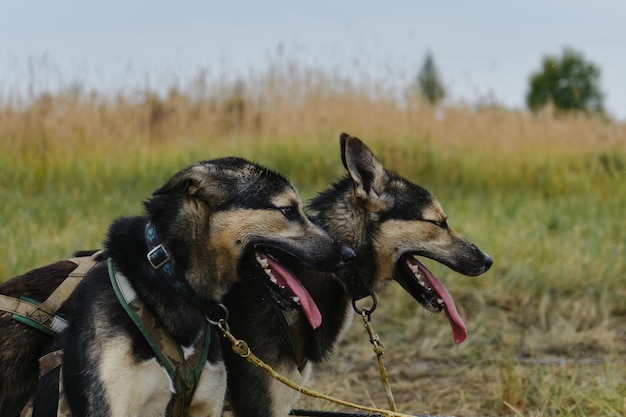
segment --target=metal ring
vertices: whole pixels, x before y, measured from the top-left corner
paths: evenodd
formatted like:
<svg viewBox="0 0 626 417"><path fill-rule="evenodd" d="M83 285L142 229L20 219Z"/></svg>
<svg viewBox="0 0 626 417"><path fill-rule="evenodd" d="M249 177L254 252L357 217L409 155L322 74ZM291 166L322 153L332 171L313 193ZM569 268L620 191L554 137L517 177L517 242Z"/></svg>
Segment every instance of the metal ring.
<svg viewBox="0 0 626 417"><path fill-rule="evenodd" d="M364 297L358 300L353 298L352 301L352 305L355 312L361 315L365 314L365 315L369 316L370 314L374 312L377 306L377 300L376 296L372 293L371 293L366 297ZM356 302L368 297L370 297L372 301L372 306L368 308L365 308L361 309L357 306Z"/></svg>
<svg viewBox="0 0 626 417"><path fill-rule="evenodd" d="M221 303L216 304L221 310L223 313L223 317L217 318L219 319L214 320L207 316L206 317L208 322L213 325L218 325L222 322L227 322L229 318L229 312L226 306Z"/></svg>

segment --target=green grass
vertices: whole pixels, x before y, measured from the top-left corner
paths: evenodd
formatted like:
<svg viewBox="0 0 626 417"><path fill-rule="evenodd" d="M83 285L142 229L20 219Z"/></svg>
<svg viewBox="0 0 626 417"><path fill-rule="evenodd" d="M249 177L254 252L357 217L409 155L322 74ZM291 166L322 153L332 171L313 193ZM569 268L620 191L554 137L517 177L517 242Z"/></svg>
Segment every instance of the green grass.
<svg viewBox="0 0 626 417"><path fill-rule="evenodd" d="M452 226L493 256L495 266L480 278L463 277L433 262L426 262L454 296L471 334L463 345L453 346L446 318L422 312L397 285L390 285L372 319L386 347L385 358L400 409L405 412L475 416L626 416L626 252L624 234L626 230L626 126L585 118L557 119L501 111L475 112L464 109L449 108L441 121L430 108L414 103L405 108L385 99L377 100L346 88L337 94L300 92L298 104L276 89L277 100L260 106L244 96L246 114L233 122L232 111L213 101L187 106L181 96L134 106L127 102L106 105L54 96L21 113L6 107L0 114L0 282L28 270L71 255L74 250L100 247L108 226L116 217L141 213L143 200L177 171L194 162L226 155L242 156L281 172L295 184L306 200L344 173L339 156L338 133L345 130L361 137L389 168L434 192L446 210ZM375 358L358 317L331 360L317 371L313 386L325 392L358 402L386 405L375 367ZM328 409L336 407L303 398L299 406Z"/></svg>

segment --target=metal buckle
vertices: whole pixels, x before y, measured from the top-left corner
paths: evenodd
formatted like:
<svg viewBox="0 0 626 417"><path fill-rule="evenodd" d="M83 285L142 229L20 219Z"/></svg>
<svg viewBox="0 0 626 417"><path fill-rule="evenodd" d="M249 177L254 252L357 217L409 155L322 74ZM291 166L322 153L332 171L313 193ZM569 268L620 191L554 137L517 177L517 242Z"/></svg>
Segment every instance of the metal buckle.
<svg viewBox="0 0 626 417"><path fill-rule="evenodd" d="M151 250L150 250L147 255L148 260L153 269L158 269L167 263L171 259L169 254L163 246L164 245L160 244Z"/></svg>

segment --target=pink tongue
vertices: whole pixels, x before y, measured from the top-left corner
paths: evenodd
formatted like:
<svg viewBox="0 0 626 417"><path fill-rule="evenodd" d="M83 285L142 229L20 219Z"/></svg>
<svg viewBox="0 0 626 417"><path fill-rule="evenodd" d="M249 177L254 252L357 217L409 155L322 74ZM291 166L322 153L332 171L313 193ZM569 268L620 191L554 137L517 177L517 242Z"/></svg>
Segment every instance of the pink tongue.
<svg viewBox="0 0 626 417"><path fill-rule="evenodd" d="M420 271L427 280L432 288L444 302L444 309L452 328L454 341L457 345L461 343L467 338L467 329L457 310L452 297L445 286L420 262L413 258L409 258L408 261L417 265Z"/></svg>
<svg viewBox="0 0 626 417"><path fill-rule="evenodd" d="M304 286L288 270L278 263L267 257L267 260L271 268L273 275L276 279L279 285L285 285L293 294L299 298L301 304L301 308L310 324L313 329L317 329L321 325L322 319L322 315L314 301Z"/></svg>

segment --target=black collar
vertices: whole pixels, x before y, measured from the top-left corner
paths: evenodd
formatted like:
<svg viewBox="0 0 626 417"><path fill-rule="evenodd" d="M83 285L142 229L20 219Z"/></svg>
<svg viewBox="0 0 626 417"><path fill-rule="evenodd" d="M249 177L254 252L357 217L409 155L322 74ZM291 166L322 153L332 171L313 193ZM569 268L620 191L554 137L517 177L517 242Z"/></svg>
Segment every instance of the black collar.
<svg viewBox="0 0 626 417"><path fill-rule="evenodd" d="M203 300L199 296L191 287L182 274L176 272L174 259L167 250L159 238L155 228L151 221L148 221L145 227L145 239L148 251L147 255L147 259L150 265L155 271L159 270L163 271L167 281L175 291L191 305L203 313L207 318L216 317L222 318L223 312L218 301L212 300Z"/></svg>

